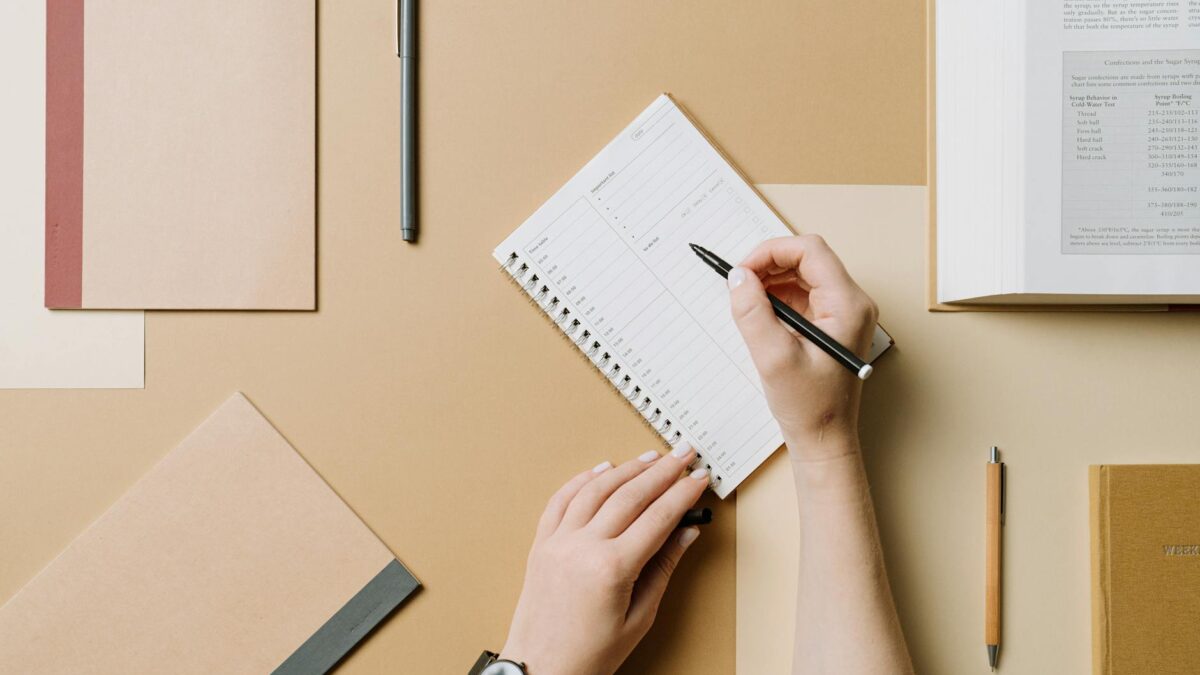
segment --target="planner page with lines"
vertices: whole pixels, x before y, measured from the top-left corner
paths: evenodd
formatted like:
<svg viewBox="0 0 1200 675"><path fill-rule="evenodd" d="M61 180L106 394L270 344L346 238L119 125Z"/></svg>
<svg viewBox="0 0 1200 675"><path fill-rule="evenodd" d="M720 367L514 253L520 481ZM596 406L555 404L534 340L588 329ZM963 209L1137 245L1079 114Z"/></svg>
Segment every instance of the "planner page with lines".
<svg viewBox="0 0 1200 675"><path fill-rule="evenodd" d="M493 252L500 264L669 443L687 438L700 452L699 464L711 467L713 491L724 498L783 443L781 433L768 408L750 356L731 317L724 281L691 252L688 243L695 242L734 262L741 259L765 239L793 233L719 153L669 96L662 95Z"/></svg>

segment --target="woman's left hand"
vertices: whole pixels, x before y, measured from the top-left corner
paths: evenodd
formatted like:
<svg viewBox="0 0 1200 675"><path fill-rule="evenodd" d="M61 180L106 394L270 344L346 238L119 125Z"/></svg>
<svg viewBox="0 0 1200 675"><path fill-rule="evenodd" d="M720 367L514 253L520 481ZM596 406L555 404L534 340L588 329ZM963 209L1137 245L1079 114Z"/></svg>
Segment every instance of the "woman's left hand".
<svg viewBox="0 0 1200 675"><path fill-rule="evenodd" d="M525 582L501 658L525 663L530 675L593 675L614 673L651 626L670 577L685 550L700 533L695 526L675 532L681 517L698 499L709 482L704 468L680 477L696 454L686 442L664 457L653 451L615 467L606 462L571 479L553 496L541 518L528 561Z"/></svg>

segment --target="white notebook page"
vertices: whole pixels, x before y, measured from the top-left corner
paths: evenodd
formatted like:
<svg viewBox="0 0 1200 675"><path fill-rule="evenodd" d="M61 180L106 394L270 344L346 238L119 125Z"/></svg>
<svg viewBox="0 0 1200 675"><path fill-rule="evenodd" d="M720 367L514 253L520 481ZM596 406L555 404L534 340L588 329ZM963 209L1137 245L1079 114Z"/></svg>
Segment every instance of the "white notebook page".
<svg viewBox="0 0 1200 675"><path fill-rule="evenodd" d="M669 443L686 437L702 455L697 464L710 466L714 491L723 498L782 444L782 435L766 404L759 379L730 313L724 279L696 257L687 244L698 244L735 263L763 240L793 233L716 150L668 96L662 95L494 251L494 256ZM872 359L891 342L883 333L883 347L873 347Z"/></svg>

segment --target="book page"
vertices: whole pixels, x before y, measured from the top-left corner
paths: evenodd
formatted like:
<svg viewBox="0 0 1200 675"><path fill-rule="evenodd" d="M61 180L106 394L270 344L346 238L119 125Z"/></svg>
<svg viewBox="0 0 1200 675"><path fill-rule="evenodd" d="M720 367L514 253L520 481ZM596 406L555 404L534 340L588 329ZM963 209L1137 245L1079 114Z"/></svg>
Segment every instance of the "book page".
<svg viewBox="0 0 1200 675"><path fill-rule="evenodd" d="M762 394L761 383L730 314L725 280L696 257L687 244L698 243L730 261L739 261L764 239L792 234L785 224L714 148L669 97L661 96L502 244L494 252L496 258L655 428L671 443L687 437L713 472L713 489L723 498L782 443L782 436Z"/></svg>
<svg viewBox="0 0 1200 675"><path fill-rule="evenodd" d="M1064 77L1063 87L1062 252L1070 254L1200 254L1200 172L1197 168L1200 151L1200 50L1146 50L1142 51L1075 51L1063 53Z"/></svg>
<svg viewBox="0 0 1200 675"><path fill-rule="evenodd" d="M1026 164L1026 222L1024 246L1027 292L1111 294L1195 294L1200 292L1200 197L1200 4L1183 0L1144 3L1107 0L1061 0L1051 3L1029 3Z"/></svg>
<svg viewBox="0 0 1200 675"><path fill-rule="evenodd" d="M936 296L941 303L988 295L1015 287L1019 281L1015 257L1021 212L1018 198L1023 178L1014 148L1020 148L1024 49L1020 34L1024 27L1022 3L982 3L971 0L938 0L934 15L936 42L934 69L935 116L933 178L935 184Z"/></svg>

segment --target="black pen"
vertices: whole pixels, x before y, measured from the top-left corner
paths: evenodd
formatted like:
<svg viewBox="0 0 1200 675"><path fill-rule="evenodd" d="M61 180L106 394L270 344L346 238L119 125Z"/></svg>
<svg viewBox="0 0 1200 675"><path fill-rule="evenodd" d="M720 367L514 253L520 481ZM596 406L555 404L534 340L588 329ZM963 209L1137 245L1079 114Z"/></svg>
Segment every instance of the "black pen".
<svg viewBox="0 0 1200 675"><path fill-rule="evenodd" d="M808 339L856 375L861 380L867 379L873 371L872 367L847 348L828 335L778 298L768 292L767 296L771 303L777 316L787 325ZM715 254L696 244L689 244L692 250L707 264L725 278L733 267Z"/></svg>
<svg viewBox="0 0 1200 675"><path fill-rule="evenodd" d="M712 511L707 507L702 509L691 509L686 512L679 523L678 527L686 527L696 525L702 525L712 523Z"/></svg>
<svg viewBox="0 0 1200 675"><path fill-rule="evenodd" d="M402 237L404 241L413 242L417 240L418 226L417 209L417 0L397 0L397 55L401 61L400 91L401 105L401 220Z"/></svg>

